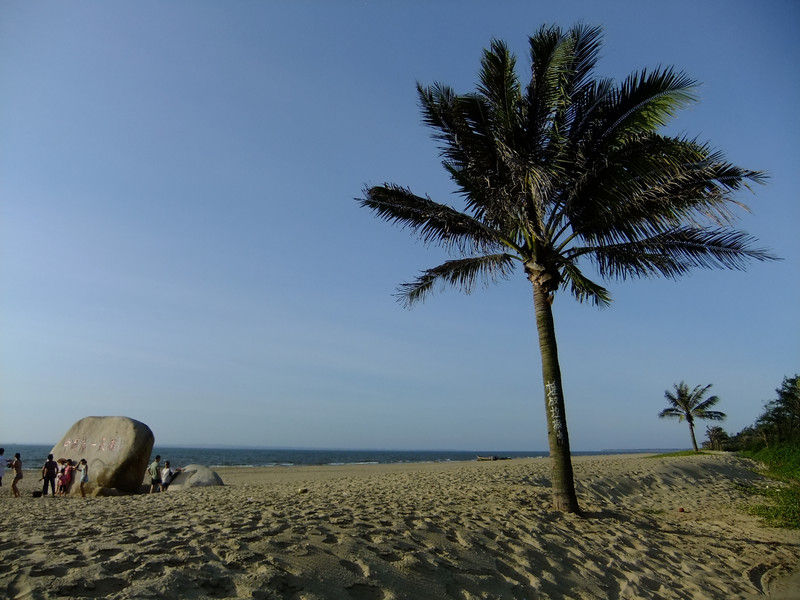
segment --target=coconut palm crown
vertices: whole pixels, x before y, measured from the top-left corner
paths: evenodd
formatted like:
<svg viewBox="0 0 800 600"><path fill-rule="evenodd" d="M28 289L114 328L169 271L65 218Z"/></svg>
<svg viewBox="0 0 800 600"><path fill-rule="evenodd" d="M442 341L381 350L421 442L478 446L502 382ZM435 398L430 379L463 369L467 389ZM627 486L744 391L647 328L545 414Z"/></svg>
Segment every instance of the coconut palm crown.
<svg viewBox="0 0 800 600"><path fill-rule="evenodd" d="M610 292L597 281L657 276L675 278L695 267L742 269L750 259L770 259L768 252L753 247L754 240L744 233L729 229L736 190L764 179L764 174L732 165L707 144L691 138L658 133L677 111L694 100L695 81L669 66L635 72L619 83L593 75L601 43L601 28L578 25L567 30L544 25L530 39L530 82L524 87L517 75L516 59L504 42L495 40L483 53L477 90L460 95L444 84L417 85L423 119L440 145L442 163L456 187L460 201L453 207L416 194L406 187L390 183L365 188L359 203L382 219L408 228L426 242L444 247L454 258L420 273L414 280L399 286L398 297L407 306L422 300L439 287L453 286L469 293L478 285L523 272L532 285L541 356L553 480L554 505L561 510L577 512L560 373L551 305L557 292L565 291L580 301L604 306L611 302Z"/></svg>
<svg viewBox="0 0 800 600"><path fill-rule="evenodd" d="M719 397L711 396L703 401L703 396L712 387L711 383L705 386L699 385L690 390L688 385L683 381L674 385L675 392L665 391L668 406L657 415L661 418L676 418L680 421L687 420L689 427L694 451L699 451L694 432L694 423L696 419L719 421L726 419L726 414L720 411L708 410L719 402Z"/></svg>

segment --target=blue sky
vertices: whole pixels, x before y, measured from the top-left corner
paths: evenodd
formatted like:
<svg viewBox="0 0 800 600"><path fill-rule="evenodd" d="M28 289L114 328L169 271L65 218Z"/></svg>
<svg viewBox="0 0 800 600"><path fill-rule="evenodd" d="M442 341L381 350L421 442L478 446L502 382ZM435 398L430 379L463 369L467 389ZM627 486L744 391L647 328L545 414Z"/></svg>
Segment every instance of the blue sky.
<svg viewBox="0 0 800 600"><path fill-rule="evenodd" d="M669 130L708 139L735 164L771 172L769 184L737 197L752 208L737 223L785 260L736 272L697 272L680 280L611 282L614 304L603 311L559 295L554 306L572 447L577 450L688 446L686 425L657 420L665 389L682 379L693 385L712 383L732 433L753 422L784 376L800 372L800 202L800 77L800 5L794 2L562 2L124 2L82 3L9 1L0 15L0 442L54 443L76 419L90 415L127 415L150 424L159 445L243 445L372 448L546 450L544 411L531 291L523 275L468 296L449 290L408 311L391 297L395 287L446 256L375 218L353 201L364 185L392 181L449 202L453 190L439 163L436 145L420 122L414 84L443 81L462 92L474 88L481 50L495 37L506 40L517 53L524 78L527 36L543 23L603 25L606 35L598 74L621 79L634 69L672 63L702 82L700 102L681 113Z"/></svg>

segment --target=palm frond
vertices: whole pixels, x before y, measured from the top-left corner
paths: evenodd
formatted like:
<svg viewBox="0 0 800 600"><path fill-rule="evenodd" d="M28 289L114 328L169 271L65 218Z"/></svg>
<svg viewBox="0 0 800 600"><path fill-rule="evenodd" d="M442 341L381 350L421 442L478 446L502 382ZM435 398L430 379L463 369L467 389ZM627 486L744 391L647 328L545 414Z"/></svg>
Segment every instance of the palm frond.
<svg viewBox="0 0 800 600"><path fill-rule="evenodd" d="M461 190L467 204L467 209L479 220L502 227L514 218L509 215L516 213L515 207L521 195L521 186L518 181L515 185L508 166L510 156L501 157L497 149L503 134L498 133L493 115L494 109L486 97L476 94L457 96L449 87L438 84L428 87L417 85L423 116L423 122L434 130L433 137L440 142L440 154L443 158L443 164Z"/></svg>
<svg viewBox="0 0 800 600"><path fill-rule="evenodd" d="M526 91L527 119L526 129L531 137L529 142L532 147L543 151L554 133L551 125L554 115L567 109L569 96L568 91L576 41L573 37L556 26L543 26L529 39L531 66L531 79Z"/></svg>
<svg viewBox="0 0 800 600"><path fill-rule="evenodd" d="M685 412L677 408L670 407L663 410L659 412L658 417L661 418L677 418L682 421L685 417Z"/></svg>
<svg viewBox="0 0 800 600"><path fill-rule="evenodd" d="M365 188L363 198L357 199L362 207L370 209L381 219L410 228L426 243L435 243L444 247L455 247L462 251L482 251L500 248L501 242L496 232L473 218L450 207L416 195L406 188L392 184Z"/></svg>
<svg viewBox="0 0 800 600"><path fill-rule="evenodd" d="M493 40L489 49L484 51L481 63L479 93L484 96L492 110L492 117L496 131L511 134L518 126L518 108L521 97L521 87L515 71L516 65L516 58L508 49L507 45L499 40Z"/></svg>
<svg viewBox="0 0 800 600"><path fill-rule="evenodd" d="M485 135L475 134L482 128L488 130L491 126L486 122L491 108L475 95L459 96L448 86L438 83L425 87L418 83L417 88L423 123L433 130L433 138L440 142L440 152L445 158L458 164L466 164L474 154L487 151Z"/></svg>
<svg viewBox="0 0 800 600"><path fill-rule="evenodd" d="M602 28L598 26L591 26L579 24L570 28L569 34L573 41L573 48L570 69L570 96L592 85L593 81L590 77L596 65L602 43Z"/></svg>
<svg viewBox="0 0 800 600"><path fill-rule="evenodd" d="M546 127L543 149L543 160L561 166L565 148L573 143L576 124L584 122L586 115L587 97L598 90L591 75L597 61L602 38L602 28L577 25L562 34L562 41L559 45L559 52L554 53L557 59L556 71L558 78L557 96L553 100ZM545 114L542 109L538 113Z"/></svg>
<svg viewBox="0 0 800 600"><path fill-rule="evenodd" d="M588 173L571 191L565 210L574 229L586 239L611 243L635 237L655 234L684 223L701 225L704 220L720 226L730 224L734 217L730 205L746 206L732 200L731 194L752 182L763 183L765 173L739 168L724 160L722 154L695 140L665 137L654 134L646 134L628 142L608 154L601 165Z"/></svg>
<svg viewBox="0 0 800 600"><path fill-rule="evenodd" d="M621 243L591 247L576 247L568 253L572 258L586 253L597 262L600 273L605 277L620 279L659 276L674 278L683 275L693 268L722 268L743 270L749 260L765 261L776 259L767 250L751 247L755 240L746 233L718 228L698 228L685 226L673 229L644 239Z"/></svg>
<svg viewBox="0 0 800 600"><path fill-rule="evenodd" d="M697 385L688 393L688 397L692 402L694 407L711 387L713 387L713 384L708 384L704 385ZM682 386L681 389L688 390L688 385L681 381Z"/></svg>
<svg viewBox="0 0 800 600"><path fill-rule="evenodd" d="M602 126L604 113L603 109L610 103L610 99L615 90L613 80L609 78L602 78L585 82L572 98L571 107L573 115L567 135L569 139L571 149L565 158L580 164L587 158L579 152L587 142L597 138L589 134L594 131L602 131Z"/></svg>
<svg viewBox="0 0 800 600"><path fill-rule="evenodd" d="M702 397L705 393L711 386L710 384L704 388L701 393L696 396L697 402L695 410L700 411L706 411L717 404L720 400L718 396L715 395L701 401Z"/></svg>
<svg viewBox="0 0 800 600"><path fill-rule="evenodd" d="M611 97L604 119L607 124L600 135L599 140L606 143L619 142L628 135L655 131L669 122L679 110L696 99L694 91L697 86L697 82L682 72L676 70L672 67L668 67L631 73L622 83Z"/></svg>
<svg viewBox="0 0 800 600"><path fill-rule="evenodd" d="M587 278L578 268L574 263L570 261L564 264L562 268L562 286L568 287L572 295L580 302L588 301L594 305L604 307L611 304L611 295L605 288Z"/></svg>
<svg viewBox="0 0 800 600"><path fill-rule="evenodd" d="M414 281L400 285L396 296L399 301L407 307L417 302L422 301L435 289L437 285L457 287L468 294L472 292L477 284L482 281L487 285L499 279L509 278L513 271L515 257L505 253L499 253L490 255L459 259L448 261L439 266L423 271Z"/></svg>
<svg viewBox="0 0 800 600"><path fill-rule="evenodd" d="M448 86L438 83L425 87L417 82L417 88L423 123L433 130L432 137L439 142L440 153L445 159L458 164L466 164L474 152L484 148L484 144L472 141L473 130L466 118L462 109L463 99L459 96Z"/></svg>
<svg viewBox="0 0 800 600"><path fill-rule="evenodd" d="M724 413L719 411L711 411L696 409L693 413L694 417L698 419L718 421L726 420L724 419L728 416Z"/></svg>

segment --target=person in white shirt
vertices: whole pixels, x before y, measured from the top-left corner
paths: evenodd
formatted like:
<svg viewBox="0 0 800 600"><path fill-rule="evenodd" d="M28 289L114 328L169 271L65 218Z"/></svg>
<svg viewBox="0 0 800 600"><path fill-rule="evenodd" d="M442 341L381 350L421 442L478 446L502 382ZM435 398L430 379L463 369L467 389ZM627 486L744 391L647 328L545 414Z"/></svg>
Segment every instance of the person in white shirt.
<svg viewBox="0 0 800 600"><path fill-rule="evenodd" d="M161 478L162 482L161 487L162 491L166 490L171 482L175 477L182 469L179 468L174 470L171 467L169 461L166 461L161 473Z"/></svg>

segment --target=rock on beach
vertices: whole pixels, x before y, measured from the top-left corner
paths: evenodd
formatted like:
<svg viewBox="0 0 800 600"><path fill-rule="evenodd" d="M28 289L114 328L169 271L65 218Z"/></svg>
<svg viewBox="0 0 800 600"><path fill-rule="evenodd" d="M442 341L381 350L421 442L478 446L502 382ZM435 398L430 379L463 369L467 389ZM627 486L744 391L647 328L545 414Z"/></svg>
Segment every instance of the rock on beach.
<svg viewBox="0 0 800 600"><path fill-rule="evenodd" d="M78 420L50 451L56 459L63 457L71 459L77 463L83 457L87 461L90 485L92 493L96 493L105 488L109 495L115 490L132 493L139 490L154 443L154 436L150 428L144 423L127 417L115 416L91 416ZM70 490L76 494L79 487L76 481Z"/></svg>
<svg viewBox="0 0 800 600"><path fill-rule="evenodd" d="M195 487L221 486L225 484L217 473L211 469L205 466L197 464L191 464L182 468L182 469L170 483L166 491L175 491Z"/></svg>

